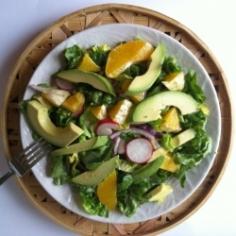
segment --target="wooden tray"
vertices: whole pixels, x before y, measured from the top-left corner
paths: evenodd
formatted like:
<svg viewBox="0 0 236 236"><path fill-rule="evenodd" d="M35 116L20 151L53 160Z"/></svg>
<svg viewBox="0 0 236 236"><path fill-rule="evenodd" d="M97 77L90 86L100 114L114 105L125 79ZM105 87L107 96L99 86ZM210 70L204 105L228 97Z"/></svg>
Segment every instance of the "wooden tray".
<svg viewBox="0 0 236 236"><path fill-rule="evenodd" d="M221 176L227 160L229 152L231 140L232 127L231 106L226 84L224 73L214 57L207 47L194 33L178 22L162 14L143 8L130 5L109 4L90 7L76 12L62 18L35 38L25 50L20 57L8 81L8 85L5 96L4 107L2 114L6 114L1 123L4 140L5 153L8 158L21 150L18 103L21 99L27 84L32 74L37 66L44 56L58 44L70 36L85 29L99 25L113 23L127 23L145 25L159 30L171 36L180 42L195 54L195 56L199 59L206 69L213 82L218 95L222 116L222 133L219 150L214 165L204 181L191 197L178 207L171 211L155 219L140 223L123 225L98 223L74 214L64 208L49 196L39 184L31 173L18 180L20 186L33 203L49 217L58 223L73 231L85 235L138 235L157 234L166 230L178 224L184 220L199 208L209 197Z"/></svg>

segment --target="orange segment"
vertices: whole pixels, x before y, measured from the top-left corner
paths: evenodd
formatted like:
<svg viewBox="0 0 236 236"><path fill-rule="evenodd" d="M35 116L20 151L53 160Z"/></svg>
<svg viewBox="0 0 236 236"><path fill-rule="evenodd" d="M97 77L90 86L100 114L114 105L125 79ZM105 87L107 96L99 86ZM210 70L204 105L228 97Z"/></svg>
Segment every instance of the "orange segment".
<svg viewBox="0 0 236 236"><path fill-rule="evenodd" d="M85 101L85 98L83 94L79 92L78 92L66 99L62 105L65 108L73 113L75 112L82 111Z"/></svg>
<svg viewBox="0 0 236 236"><path fill-rule="evenodd" d="M107 208L111 210L115 209L115 208L117 204L117 175L115 170L103 180L104 181L100 183L97 188L97 195L100 202L104 204Z"/></svg>
<svg viewBox="0 0 236 236"><path fill-rule="evenodd" d="M149 59L151 54L154 50L151 44L147 42L140 40L133 40L117 46L113 49L111 51L108 56L108 57L105 70L106 76L110 78L115 78L121 74L123 72L131 65L135 63Z"/></svg>
<svg viewBox="0 0 236 236"><path fill-rule="evenodd" d="M84 55L80 64L78 68L79 69L85 72L97 72L101 69L100 68L92 59L89 55L88 53L84 53L86 54Z"/></svg>
<svg viewBox="0 0 236 236"><path fill-rule="evenodd" d="M98 119L101 120L105 118L106 118L107 112L107 108L103 103L103 105L91 107L90 109L91 113Z"/></svg>

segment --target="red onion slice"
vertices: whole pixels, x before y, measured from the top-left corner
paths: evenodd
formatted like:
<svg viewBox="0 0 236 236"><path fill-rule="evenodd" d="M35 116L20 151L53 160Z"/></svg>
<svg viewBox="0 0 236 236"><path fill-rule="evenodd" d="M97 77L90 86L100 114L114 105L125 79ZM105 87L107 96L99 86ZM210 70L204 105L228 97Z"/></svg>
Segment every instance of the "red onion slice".
<svg viewBox="0 0 236 236"><path fill-rule="evenodd" d="M114 153L115 155L118 154L118 150L121 139L119 136L115 141L114 146Z"/></svg>
<svg viewBox="0 0 236 236"><path fill-rule="evenodd" d="M117 154L125 154L126 148L126 142L122 139L121 139L119 144L117 152L119 153Z"/></svg>
<svg viewBox="0 0 236 236"><path fill-rule="evenodd" d="M54 84L60 89L62 89L68 91L73 91L75 88L75 86L71 83L67 81L62 79L57 78L53 80Z"/></svg>

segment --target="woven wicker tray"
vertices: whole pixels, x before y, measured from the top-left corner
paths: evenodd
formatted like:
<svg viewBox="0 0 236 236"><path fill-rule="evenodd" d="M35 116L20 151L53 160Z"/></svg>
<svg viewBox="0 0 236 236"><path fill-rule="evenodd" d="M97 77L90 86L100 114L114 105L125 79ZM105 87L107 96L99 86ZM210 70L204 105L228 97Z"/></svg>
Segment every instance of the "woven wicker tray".
<svg viewBox="0 0 236 236"><path fill-rule="evenodd" d="M230 147L232 128L231 106L226 84L225 80L225 76L216 60L204 43L198 39L196 35L180 23L161 14L144 8L128 5L108 4L91 7L81 10L64 17L43 32L35 38L21 55L9 79L5 97L3 114L7 115L2 119L1 126L4 137L4 142L5 152L8 158L17 153L22 149L20 139L18 103L21 99L27 84L33 72L43 57L59 43L75 33L82 31L87 28L110 23L127 23L145 25L159 30L169 35L179 41L190 50L199 59L206 69L214 84L220 102L220 106L222 114L222 133L219 150L217 154L216 160L209 174L201 185L188 200L170 212L152 220L141 223L122 225L98 223L74 214L63 207L50 197L39 184L31 173L18 180L21 187L32 202L50 218L69 229L83 235L136 235L157 234L166 230L181 222L198 209L207 199L219 180L221 176L227 160Z"/></svg>

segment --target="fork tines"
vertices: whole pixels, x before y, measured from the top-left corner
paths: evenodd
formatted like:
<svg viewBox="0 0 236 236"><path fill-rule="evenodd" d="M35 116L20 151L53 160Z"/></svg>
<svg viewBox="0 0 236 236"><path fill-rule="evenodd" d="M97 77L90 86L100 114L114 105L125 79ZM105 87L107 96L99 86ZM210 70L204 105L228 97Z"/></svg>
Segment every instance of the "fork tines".
<svg viewBox="0 0 236 236"><path fill-rule="evenodd" d="M21 176L25 174L28 171L41 159L49 154L52 149L52 146L45 141L45 140L41 138L35 142L34 142L28 146L18 155L14 157L10 160L10 164L12 168L16 173L17 174Z"/></svg>

